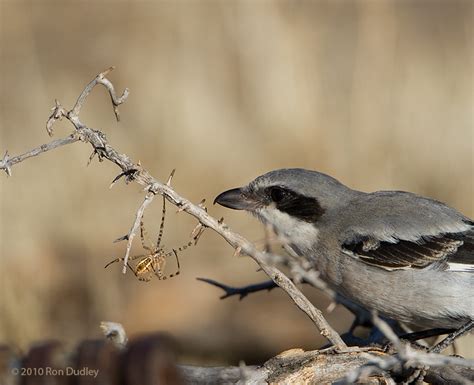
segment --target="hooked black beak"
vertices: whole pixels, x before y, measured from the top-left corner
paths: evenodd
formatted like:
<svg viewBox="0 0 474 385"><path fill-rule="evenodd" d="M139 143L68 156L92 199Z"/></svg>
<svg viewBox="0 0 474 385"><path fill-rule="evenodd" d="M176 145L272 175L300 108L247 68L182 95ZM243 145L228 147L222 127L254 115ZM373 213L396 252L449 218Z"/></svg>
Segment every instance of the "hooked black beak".
<svg viewBox="0 0 474 385"><path fill-rule="evenodd" d="M235 188L224 192L220 194L215 198L214 203L215 204L217 203L225 207L237 210L253 210L256 206L255 202L250 199L243 194L243 190L240 188Z"/></svg>

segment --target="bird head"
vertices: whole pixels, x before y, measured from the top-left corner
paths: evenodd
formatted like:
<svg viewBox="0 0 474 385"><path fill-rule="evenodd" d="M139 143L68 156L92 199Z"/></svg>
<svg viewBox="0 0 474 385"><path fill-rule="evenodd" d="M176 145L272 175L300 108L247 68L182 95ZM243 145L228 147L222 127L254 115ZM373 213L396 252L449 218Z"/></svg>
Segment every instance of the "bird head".
<svg viewBox="0 0 474 385"><path fill-rule="evenodd" d="M286 238L301 249L309 249L317 239L318 225L326 212L333 210L340 206L343 202L347 202L347 198L355 192L328 175L314 171L299 169L281 169L270 172L258 177L243 187L232 189L219 194L213 202L232 209L248 211L259 218L263 222L272 226L276 233Z"/></svg>

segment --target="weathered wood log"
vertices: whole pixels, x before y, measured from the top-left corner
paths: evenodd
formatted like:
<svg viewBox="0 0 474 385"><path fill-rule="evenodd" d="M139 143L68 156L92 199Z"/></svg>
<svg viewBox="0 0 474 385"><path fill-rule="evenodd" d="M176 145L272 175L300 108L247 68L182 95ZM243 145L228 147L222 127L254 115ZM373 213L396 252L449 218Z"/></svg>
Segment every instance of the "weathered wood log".
<svg viewBox="0 0 474 385"><path fill-rule="evenodd" d="M54 341L34 345L24 357L20 357L14 350L6 346L0 346L0 385L142 385L225 384L343 384L351 383L364 384L396 384L382 369L358 377L357 382L348 382L348 374L377 361L393 359L393 355L374 348L364 351L338 352L333 349L306 351L299 349L288 350L258 366L202 367L177 364L177 347L173 339L165 333L155 333L133 339L124 347L105 340L86 340L80 343L74 351L67 351L61 343ZM452 384L457 385L472 383L474 379L474 367L449 365L424 368L424 382L440 385ZM390 374L395 378L403 378L407 375L401 367L390 368Z"/></svg>
<svg viewBox="0 0 474 385"><path fill-rule="evenodd" d="M368 359L365 353L356 352L344 353L336 353L317 351L304 352L300 349L293 349L284 352L266 362L262 366L209 368L186 366L180 366L186 380L190 383L200 385L209 384L232 384L240 382L247 384L330 384L342 378L350 371L367 363ZM359 383L370 384L387 384L387 380L380 376L375 376ZM382 356L385 354L375 350L372 353Z"/></svg>

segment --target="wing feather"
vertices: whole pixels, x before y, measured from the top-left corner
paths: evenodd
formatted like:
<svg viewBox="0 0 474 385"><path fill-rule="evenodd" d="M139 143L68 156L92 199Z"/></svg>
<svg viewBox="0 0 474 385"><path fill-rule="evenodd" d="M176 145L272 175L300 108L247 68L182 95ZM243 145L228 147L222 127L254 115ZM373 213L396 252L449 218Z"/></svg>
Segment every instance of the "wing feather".
<svg viewBox="0 0 474 385"><path fill-rule="evenodd" d="M374 241L369 239L360 239L356 241L343 243L343 250L360 259L367 263L388 269L423 268L434 263L443 261L450 262L450 256L454 256L451 259L452 263L456 263L455 253L463 246L464 242L462 239L454 239L449 233L429 240L420 239L419 243L411 241L398 240L398 242L394 243L382 241L376 249L368 249L364 245L365 242L374 243ZM456 234L456 238L462 238L462 234Z"/></svg>
<svg viewBox="0 0 474 385"><path fill-rule="evenodd" d="M344 208L345 212L339 214L342 237L340 243L342 251L366 263L389 270L414 268L419 269L434 266L447 270L474 272L474 222L453 209L439 202L408 193L398 192L377 192L360 197Z"/></svg>

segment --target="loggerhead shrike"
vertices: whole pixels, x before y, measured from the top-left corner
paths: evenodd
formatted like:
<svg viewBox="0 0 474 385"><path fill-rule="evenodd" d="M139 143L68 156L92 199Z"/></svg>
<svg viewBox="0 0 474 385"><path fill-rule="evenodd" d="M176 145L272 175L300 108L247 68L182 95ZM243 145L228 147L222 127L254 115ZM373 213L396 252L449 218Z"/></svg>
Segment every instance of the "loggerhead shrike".
<svg viewBox="0 0 474 385"><path fill-rule="evenodd" d="M275 232L287 240L294 251L312 262L323 278L336 292L368 309L376 310L386 317L403 322L431 328L460 328L467 325L471 327L474 319L474 221L440 202L410 193L398 191L382 191L366 193L350 189L335 179L322 173L301 169L280 169L260 176L244 187L229 190L217 196L215 202L229 208L248 211L256 216L263 222L272 226Z"/></svg>

